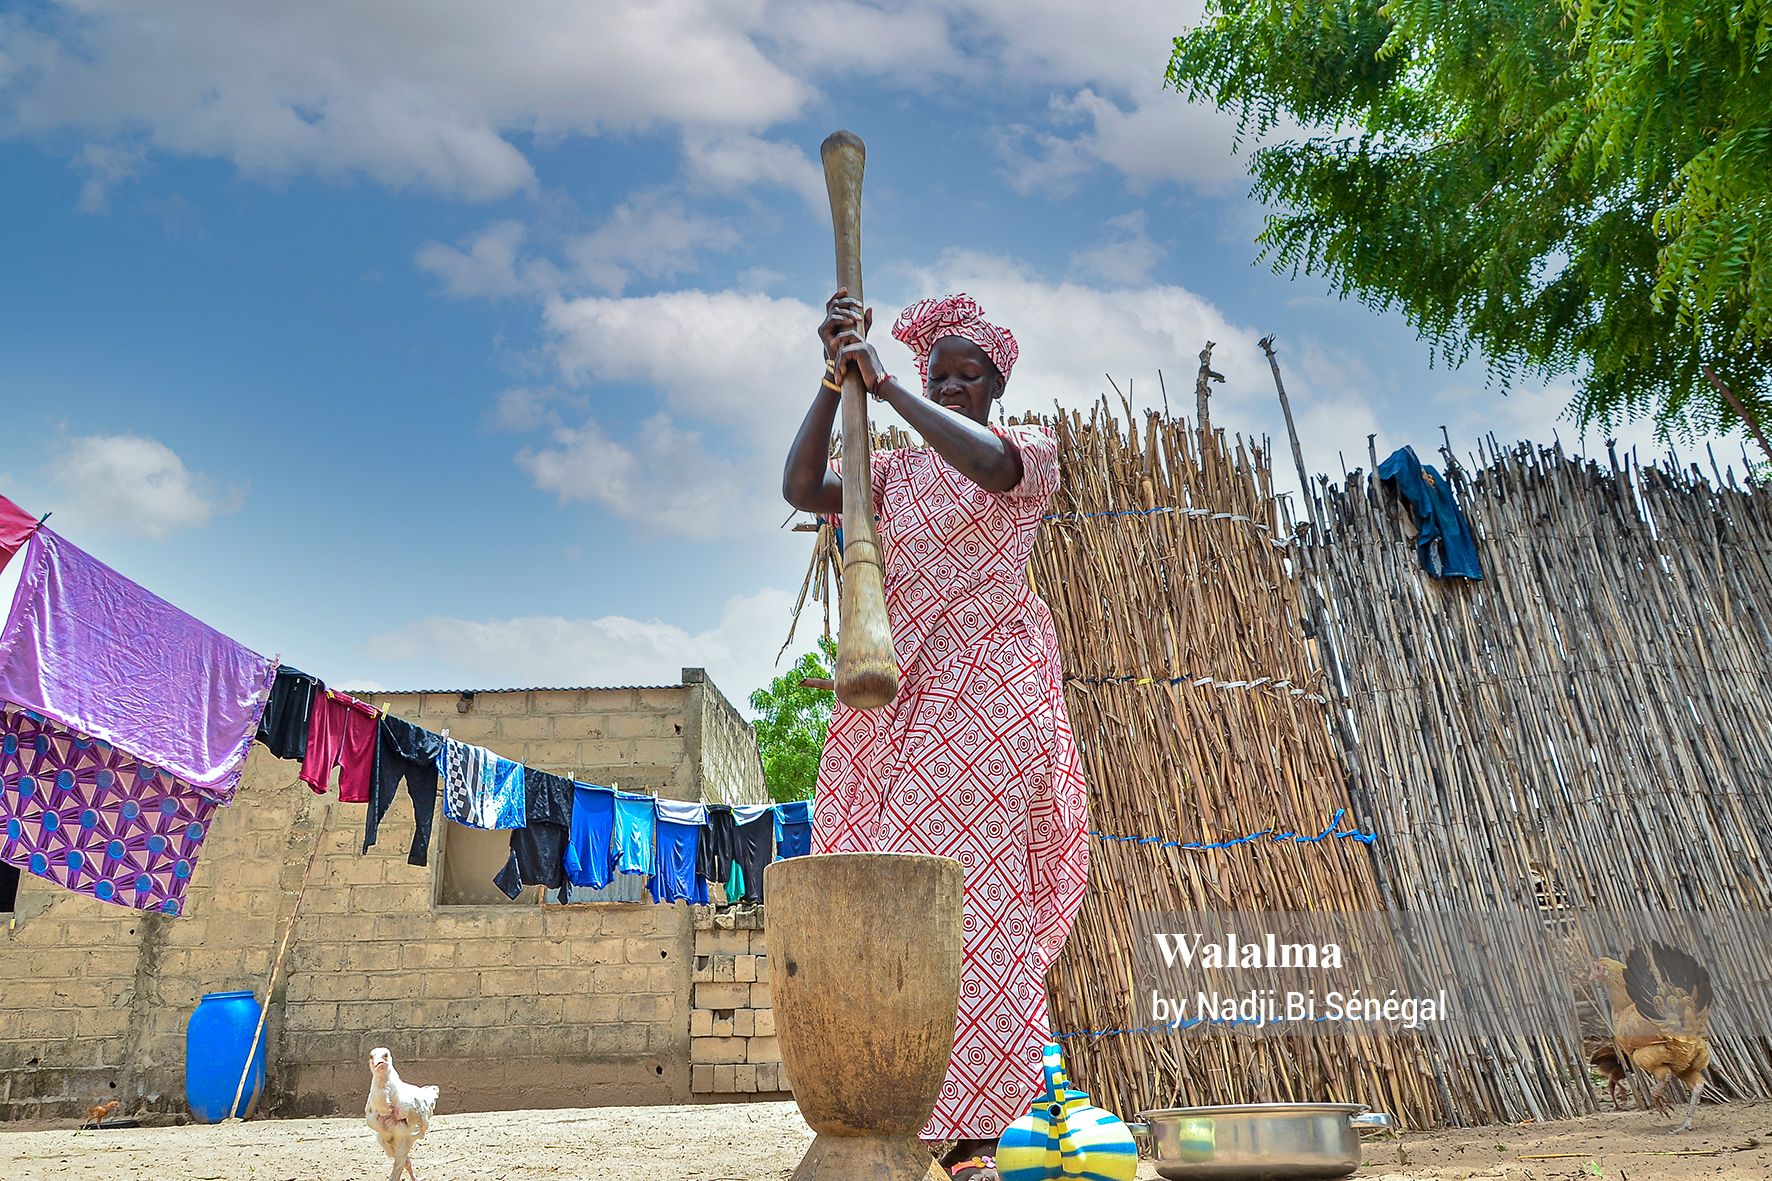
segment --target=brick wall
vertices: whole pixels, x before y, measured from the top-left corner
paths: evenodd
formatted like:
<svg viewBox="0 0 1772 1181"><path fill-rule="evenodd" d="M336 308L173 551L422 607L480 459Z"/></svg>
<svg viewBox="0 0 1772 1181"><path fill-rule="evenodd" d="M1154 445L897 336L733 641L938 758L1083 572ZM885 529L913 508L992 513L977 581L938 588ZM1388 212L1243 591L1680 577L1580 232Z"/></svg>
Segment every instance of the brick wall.
<svg viewBox="0 0 1772 1181"><path fill-rule="evenodd" d="M697 908L694 921L693 999L690 1014L691 1090L697 1096L784 1097L790 1088L781 1067L773 1014L771 985L762 908L716 913L707 908Z"/></svg>
<svg viewBox="0 0 1772 1181"><path fill-rule="evenodd" d="M642 903L539 906L532 891L517 900L448 905L442 887L450 844L487 839L438 819L429 868L406 864L414 821L402 790L367 856L361 854L363 807L316 796L296 781L296 768L255 747L236 804L217 813L180 919L148 915L86 899L24 874L0 962L0 1116L72 1115L94 1102L121 1096L126 1109L177 1109L183 1105L183 1027L202 993L264 987L312 850L317 850L268 1022L271 1105L286 1114L354 1110L361 1101L368 1049L387 1044L408 1077L442 1086L448 1111L685 1100L692 1095L689 1022L694 931L690 908ZM538 767L672 797L764 800L760 766L751 778L741 758L704 762L705 713L730 707L696 670L686 670L685 684L675 687L368 695L395 714Z"/></svg>
<svg viewBox="0 0 1772 1181"><path fill-rule="evenodd" d="M691 762L704 773L700 796L685 797L730 804L759 803L768 801L760 755L753 730L733 706L697 669L684 669L684 679L690 686L692 695L689 712L693 725L687 737L693 757Z"/></svg>

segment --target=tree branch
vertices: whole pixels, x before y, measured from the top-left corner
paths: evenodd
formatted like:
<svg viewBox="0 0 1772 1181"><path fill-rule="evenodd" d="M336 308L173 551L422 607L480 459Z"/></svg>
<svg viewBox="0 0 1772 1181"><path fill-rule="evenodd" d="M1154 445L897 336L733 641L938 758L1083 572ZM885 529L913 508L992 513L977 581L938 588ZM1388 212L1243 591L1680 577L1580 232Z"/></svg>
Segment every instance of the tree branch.
<svg viewBox="0 0 1772 1181"><path fill-rule="evenodd" d="M1737 396L1717 375L1709 364L1703 364L1701 368L1705 376L1731 406L1759 444L1769 460L1772 460L1772 447L1755 417L1751 415L1744 404Z"/></svg>

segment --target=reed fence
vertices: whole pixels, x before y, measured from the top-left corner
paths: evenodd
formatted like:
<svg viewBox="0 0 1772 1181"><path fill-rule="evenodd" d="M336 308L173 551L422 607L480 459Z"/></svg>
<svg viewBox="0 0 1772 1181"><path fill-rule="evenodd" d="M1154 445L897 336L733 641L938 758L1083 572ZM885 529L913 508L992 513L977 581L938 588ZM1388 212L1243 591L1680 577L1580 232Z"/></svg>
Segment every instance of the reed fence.
<svg viewBox="0 0 1772 1181"><path fill-rule="evenodd" d="M1755 934L1772 901L1767 861L1772 848L1772 495L1685 470L1614 459L1604 466L1526 443L1503 449L1489 441L1471 466L1446 473L1477 540L1485 578L1435 580L1418 567L1411 516L1369 473L1318 487L1323 535L1300 549L1302 583L1323 648L1356 814L1379 830L1379 875L1443 959L1426 970L1488 981L1494 1004L1539 1012L1537 1037L1436 1039L1432 1054L1452 1122L1564 1117L1595 1109L1583 1048L1606 1035L1580 967L1596 952L1623 959L1628 942L1708 931L1699 949L1718 991L1712 1014L1713 1080L1738 1096L1772 1094L1768 1033L1772 948ZM1465 932L1479 915L1543 916L1546 935L1474 961Z"/></svg>

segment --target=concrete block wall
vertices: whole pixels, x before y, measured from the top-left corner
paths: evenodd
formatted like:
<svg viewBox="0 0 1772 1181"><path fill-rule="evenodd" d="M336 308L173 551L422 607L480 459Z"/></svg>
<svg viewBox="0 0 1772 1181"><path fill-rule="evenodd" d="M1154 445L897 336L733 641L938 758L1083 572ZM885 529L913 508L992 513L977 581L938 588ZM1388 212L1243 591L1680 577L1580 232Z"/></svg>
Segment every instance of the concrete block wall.
<svg viewBox="0 0 1772 1181"><path fill-rule="evenodd" d="M690 1014L691 1091L698 1097L784 1097L792 1091L781 1064L773 1010L770 967L764 927L764 911L761 907L717 913L708 908L696 908L694 919L693 999Z"/></svg>
<svg viewBox="0 0 1772 1181"><path fill-rule="evenodd" d="M368 854L360 854L364 808L315 795L296 780L296 766L255 747L237 801L216 815L180 918L150 915L72 894L25 873L0 949L0 1119L79 1115L90 1104L121 1097L126 1113L183 1107L185 1023L203 993L245 988L262 997L278 943L301 893L301 908L266 1023L271 1066L266 1101L280 1114L350 1111L361 1103L368 1049L386 1044L409 1079L441 1085L447 1110L684 1101L692 1097L689 1019L694 929L689 907L629 903L541 906L529 891L517 901L450 905L441 891L451 832L485 837L437 819L428 868L407 864L413 812L402 789ZM706 767L696 735L703 696L719 692L704 681L675 687L366 695L398 715L541 768L689 800L711 787L738 801L764 799L762 783L734 779L732 768Z"/></svg>
<svg viewBox="0 0 1772 1181"><path fill-rule="evenodd" d="M683 679L691 690L689 743L699 756L693 761L704 772L699 798L718 803L735 804L765 803L769 800L758 746L753 729L726 698L708 681L701 669L683 669Z"/></svg>

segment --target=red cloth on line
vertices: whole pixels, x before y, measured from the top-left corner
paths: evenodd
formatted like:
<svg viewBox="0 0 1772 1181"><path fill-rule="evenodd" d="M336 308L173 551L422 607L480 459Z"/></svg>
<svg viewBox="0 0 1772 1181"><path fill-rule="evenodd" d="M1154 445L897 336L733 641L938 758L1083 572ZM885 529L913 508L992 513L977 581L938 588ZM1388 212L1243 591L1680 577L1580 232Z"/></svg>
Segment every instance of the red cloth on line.
<svg viewBox="0 0 1772 1181"><path fill-rule="evenodd" d="M22 548L39 524L39 519L3 496L0 496L0 569L4 568L11 558Z"/></svg>
<svg viewBox="0 0 1772 1181"><path fill-rule="evenodd" d="M339 798L344 803L365 803L369 801L380 713L371 706L346 694L329 690L315 699L311 716L307 750L301 765L300 778L318 794L326 794L332 768L339 767Z"/></svg>

